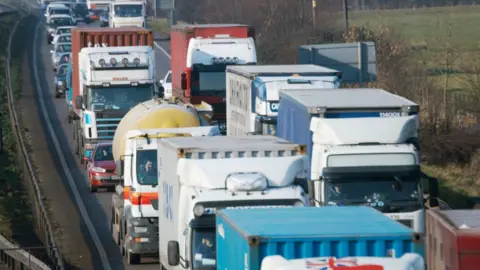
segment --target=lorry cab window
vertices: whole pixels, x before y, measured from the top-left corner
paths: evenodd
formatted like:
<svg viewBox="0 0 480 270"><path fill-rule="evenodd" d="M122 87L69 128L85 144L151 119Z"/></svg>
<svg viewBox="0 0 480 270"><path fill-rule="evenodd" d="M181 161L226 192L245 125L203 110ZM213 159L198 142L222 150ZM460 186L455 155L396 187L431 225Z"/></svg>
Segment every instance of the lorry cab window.
<svg viewBox="0 0 480 270"><path fill-rule="evenodd" d="M204 95L213 92L212 95L219 95L219 92L225 92L226 88L226 76L224 71L222 72L192 72L192 83L191 87L192 91L197 93L200 95Z"/></svg>
<svg viewBox="0 0 480 270"><path fill-rule="evenodd" d="M216 269L216 235L215 228L208 229L204 228L193 229L193 241L192 245L193 259L193 269Z"/></svg>
<svg viewBox="0 0 480 270"><path fill-rule="evenodd" d="M140 85L135 87L129 86L121 86L99 87L92 87L88 88L88 95L89 99L87 105L90 109L92 104L101 104L105 106L105 110L128 110L133 107L140 103L148 100L152 98L153 92L153 85Z"/></svg>
<svg viewBox="0 0 480 270"><path fill-rule="evenodd" d="M122 17L142 17L143 15L142 16L143 5L139 4L140 5L115 5L115 16Z"/></svg>
<svg viewBox="0 0 480 270"><path fill-rule="evenodd" d="M136 162L138 183L142 185L157 185L158 181L157 164L157 150L141 150L137 151L137 157Z"/></svg>
<svg viewBox="0 0 480 270"><path fill-rule="evenodd" d="M404 179L400 183L398 178L390 177L363 177L359 176L354 179L330 180L327 179L326 186L325 199L328 204L343 205L367 205L379 209L383 209L388 212L390 212L396 209L399 211L420 207L421 201L419 181L411 179Z"/></svg>

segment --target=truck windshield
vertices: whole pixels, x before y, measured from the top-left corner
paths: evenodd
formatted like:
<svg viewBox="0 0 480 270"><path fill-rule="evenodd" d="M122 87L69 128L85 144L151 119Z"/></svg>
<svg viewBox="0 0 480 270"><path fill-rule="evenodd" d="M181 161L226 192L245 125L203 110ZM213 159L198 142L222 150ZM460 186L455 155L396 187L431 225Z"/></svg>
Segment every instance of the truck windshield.
<svg viewBox="0 0 480 270"><path fill-rule="evenodd" d="M115 16L120 17L142 17L142 11L143 5L139 4L137 5L115 5L114 9L115 13Z"/></svg>
<svg viewBox="0 0 480 270"><path fill-rule="evenodd" d="M215 227L211 228L199 228L193 230L193 240L192 244L193 260L193 269L216 269L216 236Z"/></svg>
<svg viewBox="0 0 480 270"><path fill-rule="evenodd" d="M226 84L226 76L224 71L222 72L192 72L192 83L191 87L192 91L197 93L201 96L218 95L223 93L225 96Z"/></svg>
<svg viewBox="0 0 480 270"><path fill-rule="evenodd" d="M387 212L408 211L412 208L419 209L421 202L421 196L419 182L412 179L404 180L394 177L374 177L364 178L360 176L353 179L344 179L340 181L325 181L325 197L327 204L340 205L367 205L378 209L383 212Z"/></svg>
<svg viewBox="0 0 480 270"><path fill-rule="evenodd" d="M152 150L138 150L137 153L136 167L138 183L142 185L157 185L158 181L157 166L157 150L156 149Z"/></svg>
<svg viewBox="0 0 480 270"><path fill-rule="evenodd" d="M91 110L94 106L97 108L103 108L106 110L128 110L133 107L140 103L148 100L152 98L153 94L153 86L151 83L150 85L130 86L122 86L100 87L92 87L88 89L88 103L87 107Z"/></svg>

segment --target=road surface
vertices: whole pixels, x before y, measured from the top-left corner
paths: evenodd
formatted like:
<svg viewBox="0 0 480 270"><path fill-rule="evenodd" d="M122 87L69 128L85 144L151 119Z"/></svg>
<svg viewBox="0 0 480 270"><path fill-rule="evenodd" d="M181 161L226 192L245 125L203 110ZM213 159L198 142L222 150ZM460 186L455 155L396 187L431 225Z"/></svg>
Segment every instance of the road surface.
<svg viewBox="0 0 480 270"><path fill-rule="evenodd" d="M43 107L48 119L45 125L51 125L49 139L53 142L51 151L56 151L58 156L62 160L59 168L64 180L71 188L75 188L78 193L77 199L82 202L75 201L80 210L84 206L83 214L88 215L88 218L83 218L89 231L92 253L98 253L99 259L107 258L110 268L115 270L119 269L159 269L158 262L145 260L142 265L134 266L128 266L122 258L118 247L111 238L110 225L111 211L109 207L112 199L112 193L101 191L93 194L89 192L87 178L84 167L78 162L78 158L73 154L72 127L67 120L67 108L64 98L55 99L52 89L54 89L53 80L54 73L52 67L50 55L51 45L46 44L44 26L42 21L37 28L37 34L33 46L33 56L30 60L33 73L39 73L32 76L41 100L36 101L40 104L45 103ZM157 40L155 46L157 80L162 79L170 68L169 47L169 40ZM98 263L97 269L105 269L105 264ZM79 27L88 27L79 23ZM87 219L91 220L89 228ZM71 200L76 200L73 195ZM90 26L98 26L96 23ZM90 232L94 228L94 233Z"/></svg>

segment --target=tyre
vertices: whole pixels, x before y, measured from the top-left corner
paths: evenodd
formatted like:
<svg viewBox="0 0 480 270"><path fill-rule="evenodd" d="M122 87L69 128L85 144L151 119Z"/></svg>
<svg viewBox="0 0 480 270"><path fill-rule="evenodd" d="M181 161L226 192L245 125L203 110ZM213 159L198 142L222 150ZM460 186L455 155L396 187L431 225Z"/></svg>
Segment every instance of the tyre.
<svg viewBox="0 0 480 270"><path fill-rule="evenodd" d="M133 253L128 251L127 254L127 262L129 265L133 265L140 264L140 262L141 258L139 254L135 254Z"/></svg>
<svg viewBox="0 0 480 270"><path fill-rule="evenodd" d="M61 97L61 93L59 93L59 92L55 90L55 98L57 98L57 99Z"/></svg>

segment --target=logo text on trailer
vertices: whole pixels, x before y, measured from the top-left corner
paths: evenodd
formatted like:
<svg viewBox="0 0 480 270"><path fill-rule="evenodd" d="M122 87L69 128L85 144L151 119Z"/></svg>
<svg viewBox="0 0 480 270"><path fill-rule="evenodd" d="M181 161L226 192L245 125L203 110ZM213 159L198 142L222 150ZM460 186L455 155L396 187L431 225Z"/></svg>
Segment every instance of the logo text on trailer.
<svg viewBox="0 0 480 270"><path fill-rule="evenodd" d="M172 221L173 219L172 201L173 199L173 186L169 185L165 182L163 182L163 195L165 202L163 211L166 218Z"/></svg>
<svg viewBox="0 0 480 270"><path fill-rule="evenodd" d="M401 113L399 112L380 112L379 115L380 113L380 117L386 117L384 118L393 117L400 117L401 115Z"/></svg>

